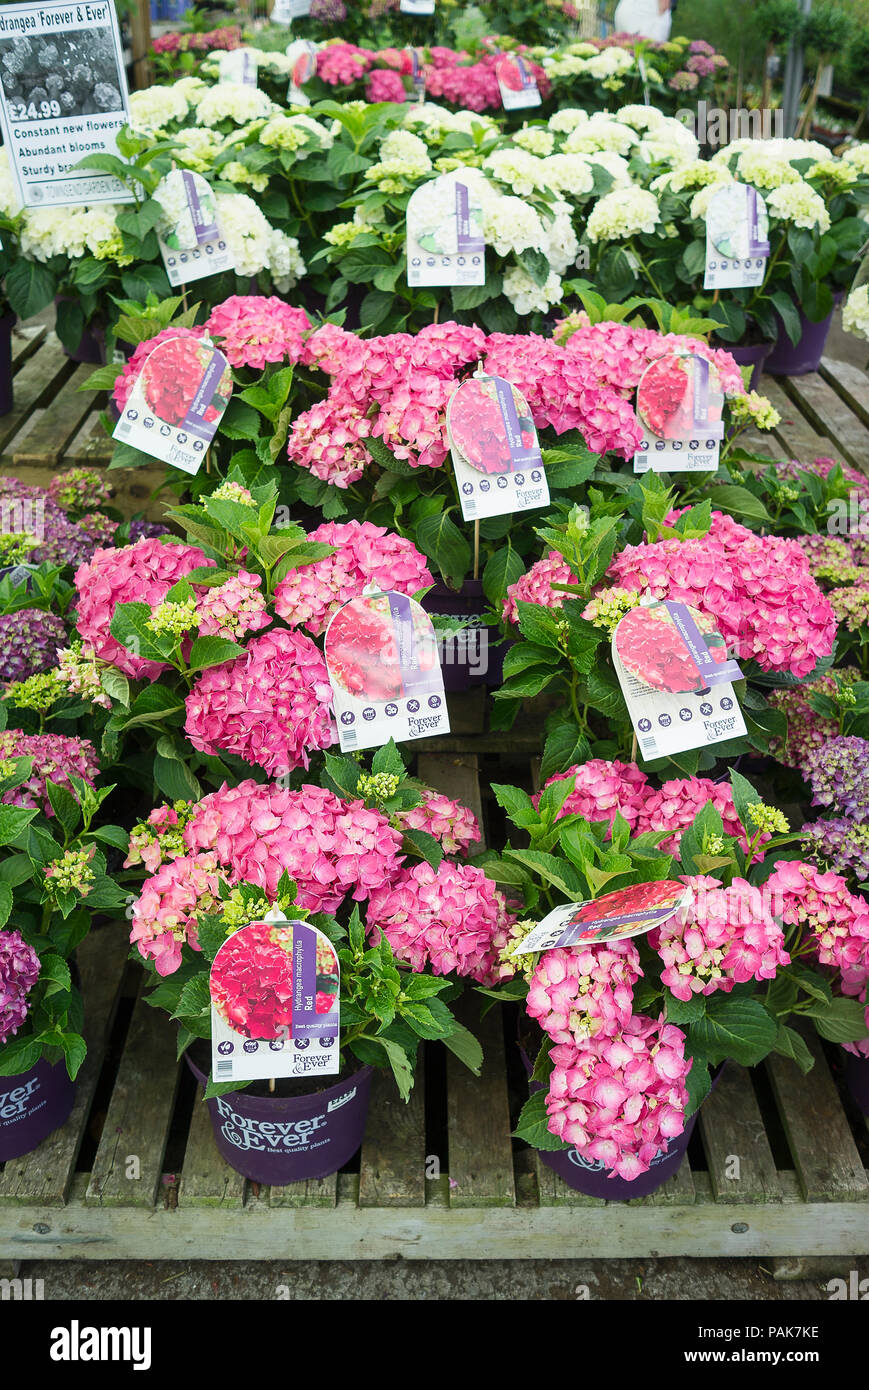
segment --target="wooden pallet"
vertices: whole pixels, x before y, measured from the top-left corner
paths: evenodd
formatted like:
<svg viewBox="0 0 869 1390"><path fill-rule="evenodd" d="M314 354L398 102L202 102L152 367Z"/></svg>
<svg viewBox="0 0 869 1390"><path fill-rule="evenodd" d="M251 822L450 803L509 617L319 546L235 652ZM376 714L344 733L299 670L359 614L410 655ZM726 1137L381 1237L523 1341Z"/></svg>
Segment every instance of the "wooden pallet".
<svg viewBox="0 0 869 1390"><path fill-rule="evenodd" d="M392 1259L570 1258L652 1256L854 1256L869 1248L869 1191L866 1122L846 1112L823 1052L812 1040L817 1065L807 1078L782 1057L753 1074L730 1065L701 1111L699 1128L678 1174L651 1197L620 1203L585 1198L568 1187L531 1151L509 1136L526 1087L515 1045L515 1018L495 1007L479 1025L479 996L462 1001L463 1017L479 1032L486 1056L483 1074L476 1080L438 1045L428 1044L410 1104L401 1104L389 1077L376 1075L365 1139L358 1158L337 1176L272 1190L244 1180L217 1155L206 1107L186 1069L175 1062L173 1029L137 995L140 972L126 960L126 927L120 924L91 934L80 954L91 1044L71 1121L32 1154L7 1164L0 1175L0 1259ZM460 752L420 753L419 775L487 818L477 756ZM525 763L526 786L534 776Z"/></svg>
<svg viewBox="0 0 869 1390"><path fill-rule="evenodd" d="M866 373L851 364L823 358L819 372L788 378L762 377L760 392L768 396L783 418L772 434L753 437L752 444L764 454L807 461L819 456L832 456L869 473L869 404L866 393Z"/></svg>
<svg viewBox="0 0 869 1390"><path fill-rule="evenodd" d="M17 327L13 333L13 374L14 402L12 411L0 418L0 470L30 484L47 486L53 474L75 466L107 467L114 448L99 418L106 401L105 393L81 392L79 388L93 372L93 366L77 364L66 357L54 332L40 327ZM113 505L126 516L143 513L156 521L162 516L162 505L152 500L152 493L162 483L165 469L155 461L153 467L113 470L109 476L114 492Z"/></svg>

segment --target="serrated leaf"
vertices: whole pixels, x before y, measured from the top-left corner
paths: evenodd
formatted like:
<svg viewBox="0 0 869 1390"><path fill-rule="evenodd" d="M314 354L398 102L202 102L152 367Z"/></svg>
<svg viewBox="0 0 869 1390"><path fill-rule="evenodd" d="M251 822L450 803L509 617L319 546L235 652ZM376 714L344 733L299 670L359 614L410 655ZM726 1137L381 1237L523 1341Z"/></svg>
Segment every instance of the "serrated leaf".
<svg viewBox="0 0 869 1390"><path fill-rule="evenodd" d="M713 1065L731 1058L743 1066L752 1066L764 1058L774 1047L778 1029L777 1023L756 999L714 995L707 998L707 1011L703 1018L691 1025L690 1037Z"/></svg>
<svg viewBox="0 0 869 1390"><path fill-rule="evenodd" d="M538 1151L563 1151L570 1147L548 1129L548 1115L546 1109L546 1090L542 1089L534 1092L522 1108L516 1128L513 1132L514 1136L523 1140Z"/></svg>

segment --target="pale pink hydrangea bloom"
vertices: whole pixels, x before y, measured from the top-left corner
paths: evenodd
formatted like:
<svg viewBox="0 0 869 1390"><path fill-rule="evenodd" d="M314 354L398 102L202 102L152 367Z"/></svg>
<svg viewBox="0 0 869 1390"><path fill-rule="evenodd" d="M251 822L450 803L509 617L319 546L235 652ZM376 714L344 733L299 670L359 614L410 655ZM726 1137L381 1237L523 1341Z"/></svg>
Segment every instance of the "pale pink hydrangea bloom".
<svg viewBox="0 0 869 1390"><path fill-rule="evenodd" d="M556 551L550 551L548 555L535 562L529 571L513 584L508 587L502 613L504 619L517 624L519 619L518 602L536 603L546 607L560 608L569 594L553 591L552 584L576 584L576 579L565 560Z"/></svg>
<svg viewBox="0 0 869 1390"><path fill-rule="evenodd" d="M236 642L247 633L258 631L268 626L272 620L266 609L265 597L259 592L261 577L241 569L237 574L219 586L207 588L197 602L197 619L200 635L216 635Z"/></svg>
<svg viewBox="0 0 869 1390"><path fill-rule="evenodd" d="M324 658L312 640L301 633L279 630L251 639L243 656L201 672L187 699L185 729L195 749L208 754L233 753L249 763L263 767L268 773L283 773L299 766L308 767L310 750L330 747L335 740L331 688Z"/></svg>
<svg viewBox="0 0 869 1390"><path fill-rule="evenodd" d="M138 898L133 905L133 924L130 939L144 959L153 959L158 975L165 976L175 972L182 962L182 947L185 942L195 950L200 950L196 933L196 914L217 911L219 902L218 863L214 854L198 854L190 856L181 856L162 866L145 883Z"/></svg>
<svg viewBox="0 0 869 1390"><path fill-rule="evenodd" d="M748 850L748 841L734 806L732 788L729 782L715 782L705 777L693 776L688 778L672 779L664 782L660 790L649 788L645 796L637 819L635 833L639 834L648 831L673 831L666 840L661 841L659 848L667 853L678 854L682 831L690 825L705 805L712 805L721 815L725 835L737 837L743 850ZM759 839L759 844L765 843L772 836L766 831ZM757 854L758 861L763 858L762 854Z"/></svg>
<svg viewBox="0 0 869 1390"><path fill-rule="evenodd" d="M541 953L530 982L526 1005L527 1012L556 1043L577 1042L602 1032L611 1034L627 1024L632 1014L633 986L642 974L639 954L634 942L627 940L605 942L580 947L558 948Z"/></svg>
<svg viewBox="0 0 869 1390"><path fill-rule="evenodd" d="M401 537L371 523L354 521L344 523L326 522L310 533L309 540L336 546L334 554L292 571L277 586L275 592L275 611L291 626L303 625L316 637L324 631L331 617L343 603L361 595L366 586L373 585L380 591L393 590L410 596L434 582L425 558L408 538Z"/></svg>
<svg viewBox="0 0 869 1390"><path fill-rule="evenodd" d="M70 777L74 776L93 786L100 769L96 748L87 740L79 737L53 734L26 734L14 729L0 731L0 759L29 758L33 760L31 774L25 782L6 791L2 796L2 803L43 810L49 819L55 815L47 796L46 783L50 781L72 791Z"/></svg>
<svg viewBox="0 0 869 1390"><path fill-rule="evenodd" d="M685 1035L673 1025L642 1015L633 1015L616 1034L601 1033L578 1044L570 1042L556 1045L550 1053L553 1064L546 1104L550 1131L576 1148L584 1158L604 1163L611 1175L632 1180L648 1170L652 1159L684 1130L688 1094L685 1080L693 1060L684 1056Z"/></svg>
<svg viewBox="0 0 869 1390"><path fill-rule="evenodd" d="M436 870L424 861L400 872L391 884L374 892L370 897L367 914L368 929L375 941L384 933L395 955L418 972L429 966L437 974L456 973L486 985L495 983L498 959L495 938L514 920L501 893L480 869L467 865L458 865L444 859Z"/></svg>
<svg viewBox="0 0 869 1390"><path fill-rule="evenodd" d="M729 994L735 984L773 979L779 967L789 965L791 957L784 948L784 934L771 913L761 890L738 877L726 888L714 877L700 875L681 878L694 891L694 900L684 917L675 916L647 935L649 943L666 965L661 978L677 998L687 1002L696 992L707 996L718 990Z"/></svg>
<svg viewBox="0 0 869 1390"><path fill-rule="evenodd" d="M98 549L91 559L79 567L74 576L77 593L77 629L99 659L110 663L130 676L152 680L166 669L166 663L146 660L129 652L111 635L110 625L118 603L143 602L152 607L161 604L172 586L196 568L215 565L198 547L164 542L153 537L119 549Z"/></svg>
<svg viewBox="0 0 869 1390"><path fill-rule="evenodd" d="M427 833L437 839L446 854L466 854L471 844L481 840L479 825L472 811L457 801L435 791L424 790L422 794L423 800L421 806L398 812L393 819L401 830L419 830Z"/></svg>
<svg viewBox="0 0 869 1390"><path fill-rule="evenodd" d="M293 307L275 296L233 295L215 307L206 323L206 327L233 367L250 367L262 370L269 363L286 362L295 363L300 359L303 343L302 334L313 326L304 309Z"/></svg>
<svg viewBox="0 0 869 1390"><path fill-rule="evenodd" d="M573 779L574 790L569 793L558 813L558 818L574 813L591 822L608 820L611 826L617 812L621 814L634 834L648 791L648 778L635 764L596 758L589 760L581 766L575 765L563 773L556 774L545 783L546 787L567 779Z"/></svg>

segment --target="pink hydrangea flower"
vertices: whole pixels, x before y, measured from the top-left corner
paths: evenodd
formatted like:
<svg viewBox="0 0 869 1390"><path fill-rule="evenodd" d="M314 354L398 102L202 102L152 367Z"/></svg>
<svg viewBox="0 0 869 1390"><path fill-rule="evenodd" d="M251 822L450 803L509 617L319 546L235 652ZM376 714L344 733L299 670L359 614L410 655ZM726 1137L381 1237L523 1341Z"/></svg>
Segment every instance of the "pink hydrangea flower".
<svg viewBox="0 0 869 1390"><path fill-rule="evenodd" d="M2 930L0 934L0 1046L17 1033L26 1018L28 1010L27 996L39 978L40 960L36 952L16 930Z"/></svg>
<svg viewBox="0 0 869 1390"><path fill-rule="evenodd" d="M197 618L200 635L216 635L236 642L247 633L258 631L268 626L272 620L267 611L265 598L259 591L262 582L260 577L241 569L237 574L219 586L207 588L197 602Z"/></svg>
<svg viewBox="0 0 869 1390"><path fill-rule="evenodd" d="M611 825L617 812L626 820L634 833L647 796L648 778L635 764L601 759L589 759L584 765L571 767L564 773L556 774L545 783L546 787L567 779L573 779L575 789L570 792L560 809L558 818L574 813L591 822L607 820Z"/></svg>
<svg viewBox="0 0 869 1390"><path fill-rule="evenodd" d="M541 953L531 978L526 1003L527 1012L557 1044L577 1042L602 1032L611 1034L627 1024L632 1014L633 986L642 974L639 954L634 943L628 939L580 947L558 948Z"/></svg>
<svg viewBox="0 0 869 1390"><path fill-rule="evenodd" d="M171 543L164 544L156 537L123 548L97 550L91 560L80 566L74 577L77 593L77 625L79 633L99 659L110 663L130 676L152 680L166 669L166 664L141 658L127 651L110 633L110 625L118 603L143 602L153 607L162 603L169 588L197 567L215 564L198 547Z"/></svg>
<svg viewBox="0 0 869 1390"><path fill-rule="evenodd" d="M764 886L772 896L773 910L786 926L800 926L807 934L821 964L831 966L841 972L843 992L857 994L869 973L869 902L861 896L850 893L845 878L833 872L823 872L807 862L781 860Z"/></svg>
<svg viewBox="0 0 869 1390"><path fill-rule="evenodd" d="M495 939L514 919L507 911L505 898L480 869L467 865L458 865L444 859L436 870L424 861L400 872L393 883L375 891L370 897L367 914L368 929L376 941L382 931L396 956L418 972L429 966L437 975L453 972L485 984L495 983L498 960Z"/></svg>
<svg viewBox="0 0 869 1390"><path fill-rule="evenodd" d="M687 1001L696 993L707 995L719 990L728 994L736 983L774 979L779 967L790 964L790 956L784 948L784 934L771 913L762 891L737 877L727 889L715 877L685 875L682 880L694 891L694 901L683 918L676 916L648 934L649 944L657 951L665 966L661 979L680 1000Z"/></svg>
<svg viewBox="0 0 869 1390"><path fill-rule="evenodd" d="M344 489L360 477L370 459L363 442L372 432L370 418L353 401L339 399L331 394L295 418L288 442L288 453L291 460L310 471L315 477Z"/></svg>
<svg viewBox="0 0 869 1390"><path fill-rule="evenodd" d="M329 747L336 739L331 711L332 693L324 658L311 639L298 632L278 630L249 641L244 656L203 671L187 698L185 729L194 747L205 753L229 752L272 773L284 773L298 766L308 766L309 751Z"/></svg>
<svg viewBox="0 0 869 1390"><path fill-rule="evenodd" d="M292 790L246 780L230 790L225 786L200 800L182 834L190 851L211 852L231 870L234 881L246 881L262 887L271 898L276 894L281 875L286 871L298 884L298 905L312 911L335 912L349 894L359 902L393 881L402 866L401 837L381 812L358 801L346 802L325 789L308 785Z"/></svg>
<svg viewBox="0 0 869 1390"><path fill-rule="evenodd" d="M218 863L213 853L178 857L158 869L157 873L147 880L133 906L133 924L130 939L144 959L153 959L158 975L165 976L175 972L182 962L182 947L185 942L195 950L200 950L196 933L196 917L198 912L207 913L219 911Z"/></svg>
<svg viewBox="0 0 869 1390"><path fill-rule="evenodd" d="M676 1026L642 1015L633 1015L616 1034L601 1033L578 1044L571 1042L556 1045L551 1052L553 1064L546 1104L549 1130L576 1148L582 1157L605 1165L612 1175L631 1181L647 1171L653 1158L684 1130L688 1094L685 1080L693 1061L684 1057L685 1035Z"/></svg>
<svg viewBox="0 0 869 1390"><path fill-rule="evenodd" d="M55 814L48 799L46 785L48 781L72 790L70 778L74 776L93 786L100 769L96 748L87 740L82 738L52 734L25 734L13 728L0 732L0 759L29 758L33 760L32 772L25 782L5 792L2 797L2 803L40 809L50 818Z"/></svg>
<svg viewBox="0 0 869 1390"><path fill-rule="evenodd" d="M457 801L437 792L425 790L422 794L423 800L420 806L397 813L393 819L401 830L421 830L437 839L447 854L466 854L471 844L481 839L479 825L472 811Z"/></svg>
<svg viewBox="0 0 869 1390"><path fill-rule="evenodd" d="M375 69L369 74L366 92L366 98L368 102L373 103L383 102L402 103L406 101L407 95L401 78L398 73L384 69Z"/></svg>
<svg viewBox="0 0 869 1390"><path fill-rule="evenodd" d="M748 842L734 805L730 782L715 782L708 778L693 776L688 778L667 780L657 792L651 788L644 797L637 820L635 833L666 830L674 832L658 846L666 853L678 854L682 831L693 823L697 815L707 804L711 804L721 815L725 834L736 837L744 850L748 850ZM765 832L758 843L763 843L772 837Z"/></svg>
<svg viewBox="0 0 869 1390"><path fill-rule="evenodd" d="M251 367L261 370L269 363L285 362L296 363L302 355L303 333L313 327L304 309L293 307L275 296L233 295L215 307L205 325L233 367Z"/></svg>
<svg viewBox="0 0 869 1390"><path fill-rule="evenodd" d="M303 625L316 637L324 631L333 613L345 602L360 595L368 584L382 591L393 590L410 596L434 582L424 557L409 539L390 533L386 529L355 520L344 523L326 522L310 533L309 540L335 546L335 554L292 571L275 589L275 611L291 626Z"/></svg>
<svg viewBox="0 0 869 1390"><path fill-rule="evenodd" d="M550 551L548 555L535 562L529 571L513 584L508 587L502 615L505 620L518 624L518 602L536 603L546 607L560 608L569 595L552 591L553 583L576 584L576 579L565 560L556 551Z"/></svg>

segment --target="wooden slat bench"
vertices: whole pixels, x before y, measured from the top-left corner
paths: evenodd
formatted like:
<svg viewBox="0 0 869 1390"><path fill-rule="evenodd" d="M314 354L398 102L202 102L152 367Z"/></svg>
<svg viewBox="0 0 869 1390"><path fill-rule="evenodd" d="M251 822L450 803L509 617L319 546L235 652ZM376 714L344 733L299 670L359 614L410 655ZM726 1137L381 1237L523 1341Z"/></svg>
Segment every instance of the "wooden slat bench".
<svg viewBox="0 0 869 1390"><path fill-rule="evenodd" d="M73 1118L30 1156L6 1164L0 1175L0 1259L364 1259L607 1258L641 1256L853 1257L869 1248L869 1136L865 1120L843 1100L823 1051L812 1038L816 1068L807 1078L781 1057L752 1073L730 1065L701 1110L699 1124L680 1172L653 1196L621 1203L588 1198L568 1187L511 1133L526 1085L515 1050L516 1015L494 1007L479 1024L480 998L471 994L459 1005L463 1020L479 1031L487 1055L481 1078L472 1077L437 1045L426 1044L412 1101L404 1106L386 1075L376 1078L366 1136L359 1157L333 1178L270 1190L243 1179L218 1156L200 1089L175 1060L171 1026L138 998L139 970L128 962L125 924L93 932L80 953L91 1047ZM453 745L420 753L417 770L427 781L471 805L486 821L489 803L481 793L479 760ZM535 769L525 758L524 785L535 785Z"/></svg>

